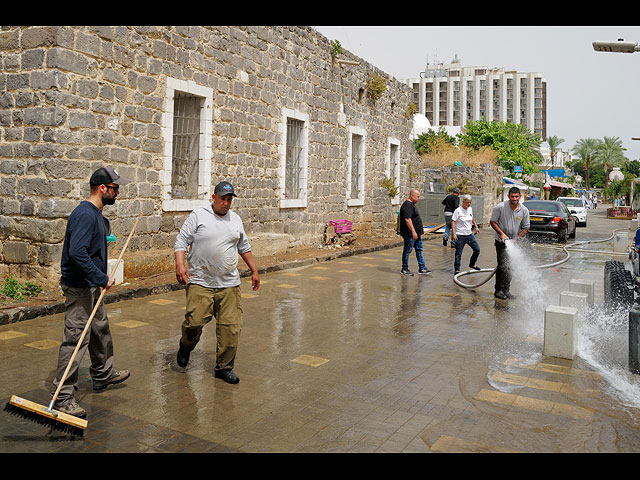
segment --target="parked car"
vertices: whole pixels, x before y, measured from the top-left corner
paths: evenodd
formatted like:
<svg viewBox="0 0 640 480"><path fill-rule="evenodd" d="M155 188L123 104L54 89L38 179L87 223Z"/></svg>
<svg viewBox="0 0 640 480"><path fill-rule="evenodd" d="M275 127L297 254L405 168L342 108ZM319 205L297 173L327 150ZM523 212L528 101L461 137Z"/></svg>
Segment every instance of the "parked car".
<svg viewBox="0 0 640 480"><path fill-rule="evenodd" d="M571 213L565 204L557 201L541 200L528 200L523 203L528 209L530 214L530 228L529 232L535 234L544 234L555 235L559 241L566 242L568 238L575 238L576 235L577 223L576 217Z"/></svg>
<svg viewBox="0 0 640 480"><path fill-rule="evenodd" d="M587 216L588 210L582 198L574 197L558 197L556 200L564 204L568 207L570 212L576 216L578 224L576 225L587 227Z"/></svg>

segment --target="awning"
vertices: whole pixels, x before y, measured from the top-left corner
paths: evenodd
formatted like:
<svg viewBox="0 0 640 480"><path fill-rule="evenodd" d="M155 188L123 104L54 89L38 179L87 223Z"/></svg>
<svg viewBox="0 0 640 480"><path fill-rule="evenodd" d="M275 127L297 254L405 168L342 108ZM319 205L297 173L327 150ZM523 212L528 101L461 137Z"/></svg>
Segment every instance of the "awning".
<svg viewBox="0 0 640 480"><path fill-rule="evenodd" d="M573 185L572 185L565 183L551 180L547 182L549 183L548 184L553 187L568 188L573 189Z"/></svg>

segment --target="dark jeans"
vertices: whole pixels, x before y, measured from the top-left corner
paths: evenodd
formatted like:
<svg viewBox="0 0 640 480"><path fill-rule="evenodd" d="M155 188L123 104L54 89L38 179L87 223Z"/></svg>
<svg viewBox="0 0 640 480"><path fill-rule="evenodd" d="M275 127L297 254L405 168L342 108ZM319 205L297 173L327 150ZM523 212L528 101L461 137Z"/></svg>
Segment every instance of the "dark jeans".
<svg viewBox="0 0 640 480"><path fill-rule="evenodd" d="M497 259L497 265L495 277L495 292L501 291L504 293L508 293L510 288L511 278L511 274L509 266L508 256L505 243L500 241L495 241L494 244L496 249Z"/></svg>
<svg viewBox="0 0 640 480"><path fill-rule="evenodd" d="M452 215L445 215L445 229L443 237L444 240L447 241L449 237L451 231L452 219ZM452 241L453 243L453 238Z"/></svg>
<svg viewBox="0 0 640 480"><path fill-rule="evenodd" d="M467 244L472 248L473 252L469 262L469 267L475 266L480 253L480 249L474 235L470 234L471 235L457 235L456 247L454 265L455 272L460 270L461 259L463 248Z"/></svg>
<svg viewBox="0 0 640 480"><path fill-rule="evenodd" d="M416 259L418 263L419 269L424 269L426 268L423 256L423 243L420 235L416 241L411 237L404 237L404 247L402 257L402 269L408 269L408 264L409 258L411 251L415 248Z"/></svg>

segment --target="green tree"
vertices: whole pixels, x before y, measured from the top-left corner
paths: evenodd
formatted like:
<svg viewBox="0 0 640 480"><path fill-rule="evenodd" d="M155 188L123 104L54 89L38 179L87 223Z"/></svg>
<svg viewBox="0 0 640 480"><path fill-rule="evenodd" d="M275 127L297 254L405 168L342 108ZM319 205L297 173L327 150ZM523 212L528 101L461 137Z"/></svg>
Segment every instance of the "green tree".
<svg viewBox="0 0 640 480"><path fill-rule="evenodd" d="M599 142L596 148L596 152L593 156L594 165L595 164L603 168L604 172L605 187L610 182L608 177L613 167L620 167L624 166L626 160L627 160L623 153L626 149L622 145L622 141L617 137L609 137L605 136L603 141Z"/></svg>
<svg viewBox="0 0 640 480"><path fill-rule="evenodd" d="M525 126L508 122L490 122L483 118L482 120L471 122L466 125L464 134L458 134L459 144L478 150L489 147L498 153L498 159L502 167L506 170L513 170L514 165L523 166L523 173L533 173L536 165L542 161L540 150L541 138L528 130Z"/></svg>
<svg viewBox="0 0 640 480"><path fill-rule="evenodd" d="M415 151L419 154L424 154L431 153L434 147L440 142L445 142L452 145L456 145L456 138L449 135L443 127L441 126L437 132L432 129L417 136L414 142Z"/></svg>
<svg viewBox="0 0 640 480"><path fill-rule="evenodd" d="M565 141L565 140L556 136L552 136L547 139L548 145L549 143L551 162L551 169L554 169L555 163L555 156L558 149L559 145Z"/></svg>
<svg viewBox="0 0 640 480"><path fill-rule="evenodd" d="M573 148L573 152L580 157L583 168L586 188L590 189L590 182L589 173L590 165L599 143L598 139L589 138L578 140Z"/></svg>

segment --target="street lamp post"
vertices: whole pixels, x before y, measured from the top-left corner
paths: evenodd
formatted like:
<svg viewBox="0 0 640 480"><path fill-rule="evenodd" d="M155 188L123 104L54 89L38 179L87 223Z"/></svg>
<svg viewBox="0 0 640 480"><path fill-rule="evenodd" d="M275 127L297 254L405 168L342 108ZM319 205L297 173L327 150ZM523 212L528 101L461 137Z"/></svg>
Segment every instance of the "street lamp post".
<svg viewBox="0 0 640 480"><path fill-rule="evenodd" d="M640 51L640 47L637 43L624 41L625 40L620 38L617 42L592 42L593 47L595 51L604 52L627 53L632 53Z"/></svg>

